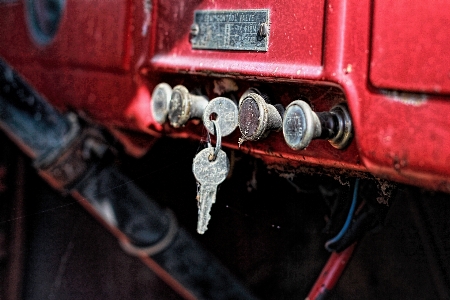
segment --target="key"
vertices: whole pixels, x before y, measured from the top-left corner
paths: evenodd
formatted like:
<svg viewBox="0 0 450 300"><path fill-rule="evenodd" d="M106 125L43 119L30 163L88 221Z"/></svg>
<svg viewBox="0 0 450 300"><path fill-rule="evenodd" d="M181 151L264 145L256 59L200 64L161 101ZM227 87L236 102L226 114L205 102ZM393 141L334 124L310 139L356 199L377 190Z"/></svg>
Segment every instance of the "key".
<svg viewBox="0 0 450 300"><path fill-rule="evenodd" d="M203 115L203 123L206 128L211 134L215 134L213 121L210 117L214 116L221 130L221 135L226 136L232 133L236 128L238 124L238 110L237 106L231 99L224 97L218 97L211 100L205 108Z"/></svg>
<svg viewBox="0 0 450 300"><path fill-rule="evenodd" d="M208 147L199 152L195 157L193 163L193 172L196 179L200 186L198 197L198 204L199 208L198 213L197 233L202 234L207 230L207 226L211 217L210 213L213 202L215 203L218 185L225 180L229 172L230 164L225 152L220 149L215 149L212 147ZM215 160L209 160L215 157Z"/></svg>
<svg viewBox="0 0 450 300"><path fill-rule="evenodd" d="M202 234L207 230L207 226L211 217L210 213L213 202L215 203L218 185L224 181L228 174L229 170L229 161L224 151L220 149L219 150L214 160L210 160L212 152L214 152L214 148L208 147L199 152L194 159L193 166L193 172L196 179L200 185L198 203L199 207L198 216L197 233Z"/></svg>

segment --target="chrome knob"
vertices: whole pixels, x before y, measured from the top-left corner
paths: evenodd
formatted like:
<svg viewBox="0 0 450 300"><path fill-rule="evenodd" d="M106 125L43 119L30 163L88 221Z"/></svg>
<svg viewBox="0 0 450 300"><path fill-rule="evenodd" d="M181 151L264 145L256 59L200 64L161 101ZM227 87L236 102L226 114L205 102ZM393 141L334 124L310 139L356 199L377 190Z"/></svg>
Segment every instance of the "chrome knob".
<svg viewBox="0 0 450 300"><path fill-rule="evenodd" d="M334 107L328 112L314 112L308 104L302 100L297 100L289 104L284 114L283 123L283 134L286 142L293 150L300 150L306 148L313 139L327 139L336 149L342 149L348 146L353 134L352 124L349 112L345 104L340 104Z"/></svg>
<svg viewBox="0 0 450 300"><path fill-rule="evenodd" d="M180 127L186 124L189 119L196 118L202 118L204 110L208 103L207 97L190 94L187 88L181 85L178 85L173 88L171 97L169 105L168 117L171 125L176 128Z"/></svg>
<svg viewBox="0 0 450 300"><path fill-rule="evenodd" d="M152 116L154 120L160 124L164 124L166 122L169 109L169 103L171 98L172 92L172 88L166 83L159 83L154 89L152 94L151 111Z"/></svg>

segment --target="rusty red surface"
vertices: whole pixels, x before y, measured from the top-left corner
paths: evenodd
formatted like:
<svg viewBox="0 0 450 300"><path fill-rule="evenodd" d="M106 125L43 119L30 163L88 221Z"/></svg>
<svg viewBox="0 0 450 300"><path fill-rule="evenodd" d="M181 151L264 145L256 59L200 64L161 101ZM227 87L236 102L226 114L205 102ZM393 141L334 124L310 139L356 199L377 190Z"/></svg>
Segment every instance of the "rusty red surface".
<svg viewBox="0 0 450 300"><path fill-rule="evenodd" d="M449 1L435 1L432 5L422 1L394 1L378 0L374 2L372 53L370 72L371 83L377 87L390 89L432 93L441 93L450 94L450 59L448 52L450 24L448 20L448 13L450 6Z"/></svg>
<svg viewBox="0 0 450 300"><path fill-rule="evenodd" d="M313 141L306 150L296 151L289 149L280 133L273 133L267 138L256 143L246 142L240 150L262 157L266 162L294 166L310 164L347 170L368 171L374 175L406 183L450 192L450 144L446 138L450 133L450 104L447 93L448 78L444 78L448 63L441 49L446 40L437 33L448 25L443 18L427 19L430 14L420 16L420 21L404 25L409 12L424 6L427 11L442 16L442 5L435 6L416 0L406 7L396 4L388 10L384 1L376 1L374 7L369 3L354 0L306 1L240 1L239 5L227 0L195 1L68 1L56 39L48 46L36 46L28 35L22 4L0 5L0 54L20 72L55 105L62 109L74 109L82 112L112 129L134 130L157 137L164 134L182 138L203 138L205 132L199 122L190 121L186 127L175 129L155 123L150 114L151 91L156 84L165 81L172 85L183 84L190 88L203 87L210 98L217 96L213 93L214 80L224 76L234 78L239 86L237 98L250 86L259 85L271 88L274 102L285 106L305 93L316 110L329 110L333 105L346 100L354 123L355 137L350 147L344 151L335 149L325 141ZM192 50L188 39L195 9L243 9L270 8L271 19L269 48L267 52L200 50ZM436 34L421 34L419 43L436 46L411 49L410 45L413 34L421 32L423 23L427 32L436 29ZM224 146L237 149L238 131L224 139ZM132 139L120 134L121 139L138 153ZM433 63L422 59L426 56L434 58ZM405 38L396 41L396 35Z"/></svg>

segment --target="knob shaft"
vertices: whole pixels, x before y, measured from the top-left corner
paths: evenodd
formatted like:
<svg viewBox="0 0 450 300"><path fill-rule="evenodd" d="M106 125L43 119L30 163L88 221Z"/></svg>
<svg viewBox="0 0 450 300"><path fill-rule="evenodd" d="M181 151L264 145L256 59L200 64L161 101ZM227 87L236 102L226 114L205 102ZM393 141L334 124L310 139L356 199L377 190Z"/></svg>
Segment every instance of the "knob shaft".
<svg viewBox="0 0 450 300"><path fill-rule="evenodd" d="M202 118L204 110L208 103L207 97L190 94L187 88L181 85L178 85L174 87L169 105L168 117L171 125L176 128L180 127L186 124L189 119L196 118Z"/></svg>
<svg viewBox="0 0 450 300"><path fill-rule="evenodd" d="M338 149L343 149L347 147L351 141L353 134L353 127L351 117L346 104L340 104L333 107L330 112L336 116L338 121L337 130L336 134L331 138L329 140L330 144L334 147Z"/></svg>

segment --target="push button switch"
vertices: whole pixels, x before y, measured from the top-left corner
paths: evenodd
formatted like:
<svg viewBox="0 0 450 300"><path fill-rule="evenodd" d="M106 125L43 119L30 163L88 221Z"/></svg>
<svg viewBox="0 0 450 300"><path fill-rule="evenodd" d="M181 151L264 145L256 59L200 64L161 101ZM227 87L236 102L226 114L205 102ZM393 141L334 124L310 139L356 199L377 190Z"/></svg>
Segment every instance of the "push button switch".
<svg viewBox="0 0 450 300"><path fill-rule="evenodd" d="M308 104L302 100L297 100L289 104L284 114L283 123L283 134L286 142L293 150L300 150L306 148L313 139L328 139L332 146L338 149L343 149L348 145L352 137L352 122L346 105L340 104L334 107L328 112L314 112Z"/></svg>
<svg viewBox="0 0 450 300"><path fill-rule="evenodd" d="M239 110L238 123L242 136L239 142L240 144L245 141L255 141L265 137L272 131L279 131L282 127L282 118L280 113L275 106L267 103L262 96L256 93L250 92L243 98L241 98L239 105Z"/></svg>
<svg viewBox="0 0 450 300"><path fill-rule="evenodd" d="M152 116L154 120L160 124L164 124L166 122L169 109L169 103L171 98L172 92L172 88L166 83L159 83L154 89L152 94L151 111Z"/></svg>
<svg viewBox="0 0 450 300"><path fill-rule="evenodd" d="M187 88L181 85L173 87L171 98L169 105L168 117L171 125L176 128L180 127L186 124L189 119L196 118L202 118L204 110L208 103L207 97L190 94Z"/></svg>

